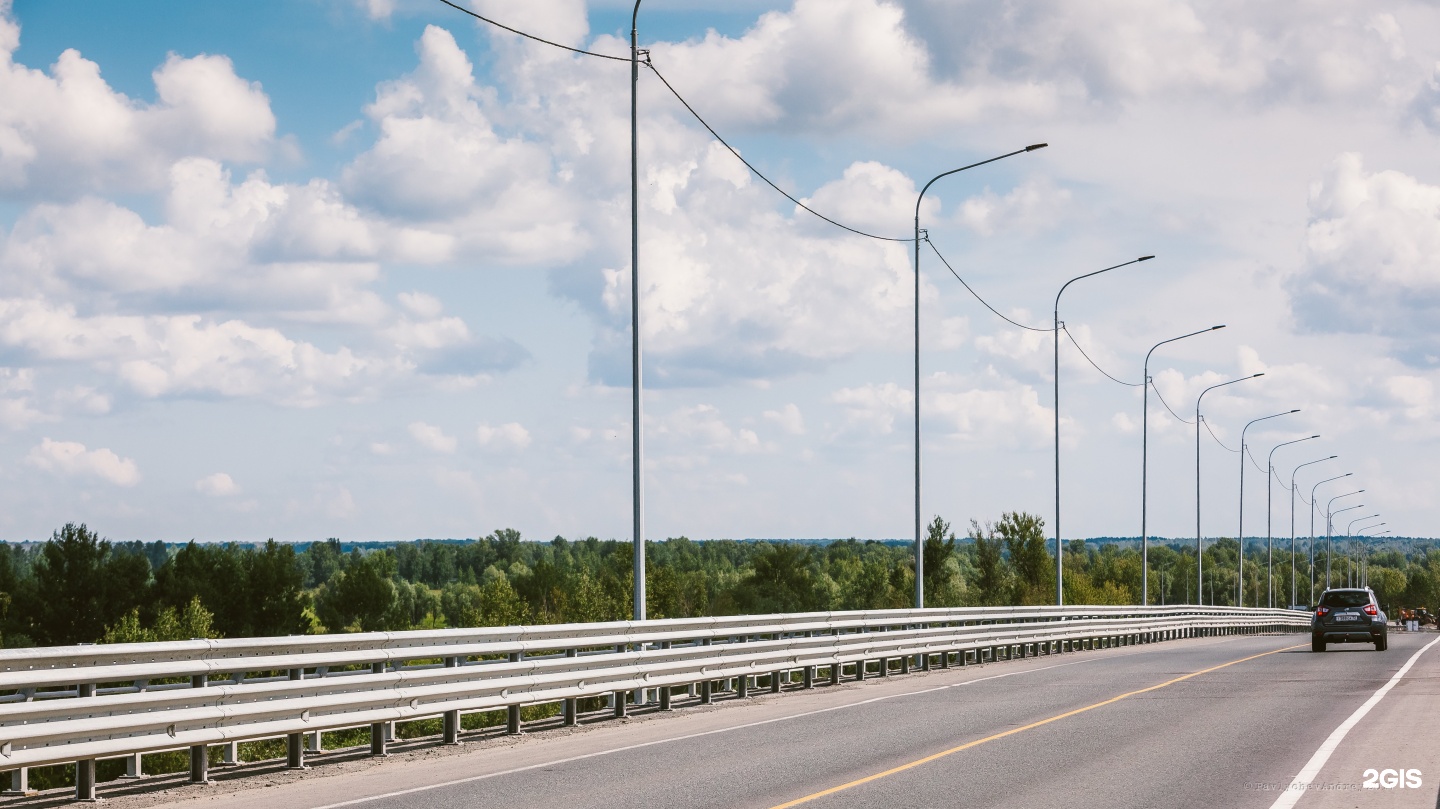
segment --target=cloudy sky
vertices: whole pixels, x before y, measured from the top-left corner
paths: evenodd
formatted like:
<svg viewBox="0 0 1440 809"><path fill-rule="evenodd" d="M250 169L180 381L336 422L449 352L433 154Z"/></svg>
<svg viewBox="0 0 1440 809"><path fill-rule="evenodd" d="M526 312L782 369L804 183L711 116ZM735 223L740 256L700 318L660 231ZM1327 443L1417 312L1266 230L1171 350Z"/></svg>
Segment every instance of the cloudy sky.
<svg viewBox="0 0 1440 809"><path fill-rule="evenodd" d="M87 4L0 0L0 540L40 539L66 521L84 521L117 540L395 539L474 536L511 525L529 537L630 536L629 65L522 41L432 0L257 0L244 5L174 2ZM1253 418L1301 408L1250 428L1246 534L1265 534L1265 461L1275 444L1319 432L1323 436L1274 453L1284 481L1298 463L1340 455L1299 471L1302 494L1322 478L1353 471L1320 498L1366 488L1340 520L1380 512L1398 535L1434 535L1440 375L1440 9L1424 3L918 0L649 0L639 33L659 72L722 134L777 183L832 219L880 236L907 237L919 187L937 173L1044 140L1051 147L940 180L926 196L921 222L956 271L1008 318L1042 328L1066 279L1153 252L1159 258L1070 286L1060 316L1094 361L1123 382L1140 382L1145 353L1155 342L1223 322L1229 328L1159 349L1150 367L1156 390L1189 420L1200 389L1246 374L1266 376L1209 393L1201 445L1206 535L1236 533L1240 427ZM640 81L641 263L649 537L907 537L912 529L912 259L908 243L861 238L817 219L766 187L715 142L649 71ZM927 248L922 254L924 511L963 524L1025 509L1054 522L1051 334L1017 329L981 307ZM1142 390L1106 379L1067 341L1061 347L1064 536L1139 534ZM568 46L627 56L630 7L615 0L472 0L475 11ZM1151 533L1194 535L1196 437L1150 395ZM1274 534L1289 536L1288 496L1275 486Z"/></svg>

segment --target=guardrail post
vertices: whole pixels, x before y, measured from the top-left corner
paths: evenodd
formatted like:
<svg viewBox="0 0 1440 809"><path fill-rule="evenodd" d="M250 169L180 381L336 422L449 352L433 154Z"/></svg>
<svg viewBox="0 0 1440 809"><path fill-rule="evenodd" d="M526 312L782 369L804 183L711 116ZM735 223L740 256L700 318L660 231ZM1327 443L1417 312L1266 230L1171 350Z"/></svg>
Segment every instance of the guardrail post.
<svg viewBox="0 0 1440 809"><path fill-rule="evenodd" d="M520 733L521 722L520 705L509 705L507 708L507 735L516 735ZM509 653L509 658L510 662L520 662L523 656L523 652Z"/></svg>
<svg viewBox="0 0 1440 809"><path fill-rule="evenodd" d="M94 802L97 800L96 791L96 763L94 758L75 762L75 773L76 801ZM93 697L95 693L95 684L77 684L77 698L83 698Z"/></svg>
<svg viewBox="0 0 1440 809"><path fill-rule="evenodd" d="M574 696L563 700L563 726L570 727L577 725L578 701ZM565 651L565 657L572 659L578 657L578 649L572 648Z"/></svg>
<svg viewBox="0 0 1440 809"><path fill-rule="evenodd" d="M10 771L10 788L3 794L23 796L31 793L28 784L28 768L23 767Z"/></svg>
<svg viewBox="0 0 1440 809"><path fill-rule="evenodd" d="M888 677L889 659L882 657L879 661L879 671L878 676L883 677Z"/></svg>
<svg viewBox="0 0 1440 809"><path fill-rule="evenodd" d="M387 744L386 723L382 722L371 723L370 752L372 756L388 757ZM385 673L385 662L376 662L372 664L371 673L377 675Z"/></svg>
<svg viewBox="0 0 1440 809"><path fill-rule="evenodd" d="M296 732L287 735L287 769L305 769L302 733ZM302 680L304 673L303 669L288 669L289 680L294 681Z"/></svg>
<svg viewBox="0 0 1440 809"><path fill-rule="evenodd" d="M190 746L190 784L205 784L210 782L208 776L208 750L205 744ZM201 674L191 676L191 688L206 688L209 675Z"/></svg>
<svg viewBox="0 0 1440 809"><path fill-rule="evenodd" d="M736 679L737 685L736 690L738 699L748 699L749 675L741 675Z"/></svg>
<svg viewBox="0 0 1440 809"><path fill-rule="evenodd" d="M806 666L803 670L802 688L807 690L814 688L814 681L817 667L813 666Z"/></svg>
<svg viewBox="0 0 1440 809"><path fill-rule="evenodd" d="M459 745L460 715L459 710L445 711L442 716L442 745ZM459 667L460 661L458 656L446 656L444 660L444 667L449 668Z"/></svg>
<svg viewBox="0 0 1440 809"><path fill-rule="evenodd" d="M781 692L781 676L782 672L776 671L771 673L770 678L770 692L773 694L777 694Z"/></svg>

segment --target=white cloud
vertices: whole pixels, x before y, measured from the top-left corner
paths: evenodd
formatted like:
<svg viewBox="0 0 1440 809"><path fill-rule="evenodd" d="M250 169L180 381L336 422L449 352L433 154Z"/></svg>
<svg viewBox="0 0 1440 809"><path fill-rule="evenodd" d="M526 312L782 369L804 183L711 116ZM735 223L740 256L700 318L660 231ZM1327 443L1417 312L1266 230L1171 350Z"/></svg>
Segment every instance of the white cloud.
<svg viewBox="0 0 1440 809"><path fill-rule="evenodd" d="M1336 159L1323 179L1311 188L1310 221L1305 234L1305 268L1288 281L1297 318L1306 329L1382 335L1396 339L1405 358L1418 365L1440 365L1440 340L1433 326L1440 317L1440 188L1396 171L1366 172L1359 154L1345 154Z"/></svg>
<svg viewBox="0 0 1440 809"><path fill-rule="evenodd" d="M514 422L510 422L496 426L486 424L479 425L476 430L476 439L480 446L488 449L509 450L519 450L528 447L531 442L531 436L528 430L521 424Z"/></svg>
<svg viewBox="0 0 1440 809"><path fill-rule="evenodd" d="M48 74L13 62L21 32L6 3L0 10L0 118L0 188L35 196L61 196L89 190L129 190L153 188L163 183L170 162L191 155L251 163L267 157L274 143L276 121L262 88L237 76L228 57L211 55L184 57L172 53L152 75L158 98L154 103L139 102L113 90L101 76L100 67L73 49L64 50Z"/></svg>
<svg viewBox="0 0 1440 809"><path fill-rule="evenodd" d="M418 443L430 450L439 453L449 454L455 452L458 445L457 439L447 434L439 427L420 421L410 423L407 429L412 438Z"/></svg>
<svg viewBox="0 0 1440 809"><path fill-rule="evenodd" d="M217 472L197 480L194 486L196 491L209 497L231 497L239 494L241 490L229 474L222 472Z"/></svg>
<svg viewBox="0 0 1440 809"><path fill-rule="evenodd" d="M847 426L862 429L877 435L887 435L893 432L897 418L912 413L914 397L913 391L901 388L893 382L878 385L871 384L837 390L830 396L831 401L840 405L845 409Z"/></svg>
<svg viewBox="0 0 1440 809"><path fill-rule="evenodd" d="M89 450L83 444L76 442L54 441L47 437L27 454L26 461L37 468L68 477L91 477L98 478L118 486L129 487L136 485L140 479L138 468L133 460L121 457L112 451L104 448Z"/></svg>
<svg viewBox="0 0 1440 809"><path fill-rule="evenodd" d="M763 417L767 420L775 423L787 433L794 435L801 435L805 433L805 423L799 407L793 403L788 403L779 410L771 410L763 412Z"/></svg>

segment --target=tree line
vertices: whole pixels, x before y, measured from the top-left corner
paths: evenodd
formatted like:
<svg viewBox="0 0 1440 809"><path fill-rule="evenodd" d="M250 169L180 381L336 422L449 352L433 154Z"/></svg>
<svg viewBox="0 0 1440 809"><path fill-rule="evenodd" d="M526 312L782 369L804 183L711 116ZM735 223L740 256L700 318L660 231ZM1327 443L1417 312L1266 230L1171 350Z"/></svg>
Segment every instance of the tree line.
<svg viewBox="0 0 1440 809"><path fill-rule="evenodd" d="M0 641L8 647L476 626L618 620L630 618L633 583L631 543L597 538L527 542L511 528L465 542L419 541L346 552L337 538L301 546L285 544L110 542L83 524L66 524L44 543L0 544ZM652 618L909 607L914 601L914 560L910 544L850 539L825 543L691 540L681 537L647 544L647 614ZM929 525L923 546L926 606L1028 605L1054 603L1055 561L1040 517L1012 511L985 525L974 522L962 538L938 515ZM1136 604L1141 598L1141 559L1134 544L1066 542L1063 572L1069 604ZM1415 546L1371 553L1368 578L1384 605L1440 607L1440 548ZM1152 603L1196 603L1195 554L1184 542L1151 545L1150 590ZM1220 538L1205 548L1203 603L1235 604L1239 542ZM1246 606L1267 605L1265 558L1248 545L1244 567ZM1276 605L1288 603L1290 559L1287 549L1275 553ZM1300 559L1301 594L1308 589L1307 559ZM1331 568L1343 584L1345 560L1337 556Z"/></svg>

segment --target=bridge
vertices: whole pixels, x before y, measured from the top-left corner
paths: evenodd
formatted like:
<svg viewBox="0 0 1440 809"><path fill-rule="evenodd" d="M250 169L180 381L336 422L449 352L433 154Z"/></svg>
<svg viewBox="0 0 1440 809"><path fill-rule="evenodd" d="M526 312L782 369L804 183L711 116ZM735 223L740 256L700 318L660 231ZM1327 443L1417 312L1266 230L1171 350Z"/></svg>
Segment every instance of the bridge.
<svg viewBox="0 0 1440 809"><path fill-rule="evenodd" d="M968 608L787 615L0 650L0 769L9 769L15 805L59 805L101 797L126 807L199 799L209 806L456 806L495 802L541 806L853 806L930 805L1085 806L1357 806L1435 806L1440 773L1440 666L1434 633L1393 633L1389 653L1352 646L1321 655L1308 652L1308 612L1185 606ZM74 763L75 789L29 795L27 768ZM189 773L143 777L146 753L188 752ZM119 759L131 777L97 784L97 763ZM268 741L277 758L239 764L242 744L252 753ZM505 717L494 729L470 729L481 713ZM353 746L326 750L326 735Z"/></svg>

